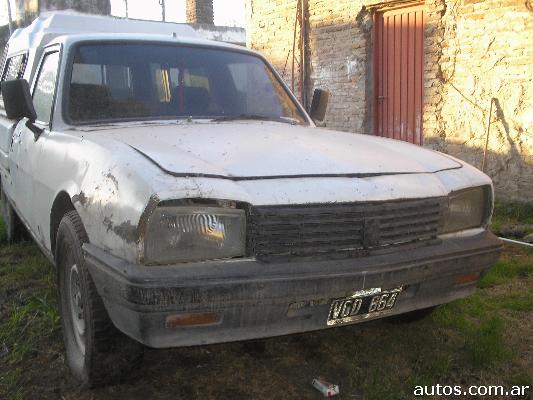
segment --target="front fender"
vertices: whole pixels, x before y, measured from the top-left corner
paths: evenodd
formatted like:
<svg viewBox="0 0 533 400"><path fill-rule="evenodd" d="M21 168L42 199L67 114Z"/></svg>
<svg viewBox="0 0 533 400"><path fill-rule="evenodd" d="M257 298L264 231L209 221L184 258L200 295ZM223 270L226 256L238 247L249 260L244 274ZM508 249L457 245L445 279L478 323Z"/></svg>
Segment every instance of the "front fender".
<svg viewBox="0 0 533 400"><path fill-rule="evenodd" d="M97 142L80 137L69 140L67 158L60 164L71 166L70 171L63 171L65 178L61 185L56 186L67 192L84 225L91 243L116 256L131 262L137 262L139 251L139 240L138 227L140 218L154 192L151 182L155 181L154 176L161 173L158 169L128 146L115 141Z"/></svg>

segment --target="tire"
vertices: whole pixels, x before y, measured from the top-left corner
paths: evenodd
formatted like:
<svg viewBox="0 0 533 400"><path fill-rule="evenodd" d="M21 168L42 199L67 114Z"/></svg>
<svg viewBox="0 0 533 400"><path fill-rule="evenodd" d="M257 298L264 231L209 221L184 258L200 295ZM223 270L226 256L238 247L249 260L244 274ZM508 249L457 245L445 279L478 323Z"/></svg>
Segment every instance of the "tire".
<svg viewBox="0 0 533 400"><path fill-rule="evenodd" d="M387 322L397 324L403 324L415 322L424 319L434 312L437 306L417 310L393 316L386 319Z"/></svg>
<svg viewBox="0 0 533 400"><path fill-rule="evenodd" d="M93 387L122 381L132 369L136 368L142 359L143 346L116 329L110 319L88 271L84 264L82 244L89 241L77 211L70 211L63 216L58 229L55 254L58 273L59 304L66 355L66 361L73 376L83 387Z"/></svg>
<svg viewBox="0 0 533 400"><path fill-rule="evenodd" d="M13 243L21 241L25 239L25 229L21 221L17 215L15 211L4 192L3 186L0 186L0 200L2 211L2 217L4 222L6 234L6 239L8 243Z"/></svg>

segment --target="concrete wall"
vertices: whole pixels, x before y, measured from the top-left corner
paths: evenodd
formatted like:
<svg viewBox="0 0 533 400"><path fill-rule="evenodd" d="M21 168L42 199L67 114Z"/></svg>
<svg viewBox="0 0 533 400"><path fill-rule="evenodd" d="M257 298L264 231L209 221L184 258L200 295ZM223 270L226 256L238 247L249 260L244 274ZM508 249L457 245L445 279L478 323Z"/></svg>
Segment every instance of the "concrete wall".
<svg viewBox="0 0 533 400"><path fill-rule="evenodd" d="M493 178L499 199L533 202L533 13L529 11L521 0L427 0L425 22L424 133L425 145L448 153L480 167L482 159L491 98L495 97L486 172ZM373 31L372 9L387 2L368 0L308 0L309 92L315 87L327 88L332 94L325 123L327 127L353 132L373 133L372 114L373 85L372 68ZM293 34L297 0L278 0L272 1L248 0L248 45L263 52L290 85Z"/></svg>

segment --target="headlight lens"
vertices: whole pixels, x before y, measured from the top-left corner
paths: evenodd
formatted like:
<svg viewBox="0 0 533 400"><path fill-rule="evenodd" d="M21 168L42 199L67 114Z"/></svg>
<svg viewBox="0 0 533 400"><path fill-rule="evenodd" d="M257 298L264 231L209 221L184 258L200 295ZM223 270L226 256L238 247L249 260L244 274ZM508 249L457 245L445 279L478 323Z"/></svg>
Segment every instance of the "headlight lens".
<svg viewBox="0 0 533 400"><path fill-rule="evenodd" d="M246 219L244 210L214 207L179 206L181 207L163 207L155 209L148 219L147 230L145 238L145 264L165 264L179 262L185 262L236 257L245 255L246 227Z"/></svg>
<svg viewBox="0 0 533 400"><path fill-rule="evenodd" d="M449 194L448 203L443 216L443 224L441 233L449 233L479 227L486 224L492 207L490 196L491 196L491 188L484 186L463 190Z"/></svg>

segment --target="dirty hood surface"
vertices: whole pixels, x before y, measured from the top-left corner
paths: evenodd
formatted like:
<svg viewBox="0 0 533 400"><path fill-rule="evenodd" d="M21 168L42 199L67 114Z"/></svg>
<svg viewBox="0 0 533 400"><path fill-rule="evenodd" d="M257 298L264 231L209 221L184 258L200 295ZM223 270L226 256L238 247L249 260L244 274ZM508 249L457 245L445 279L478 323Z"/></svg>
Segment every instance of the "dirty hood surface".
<svg viewBox="0 0 533 400"><path fill-rule="evenodd" d="M403 142L371 136L272 122L237 121L233 122L210 122L136 126L124 126L101 130L91 133L125 143L143 154L167 173L180 176L209 176L232 179L255 179L281 177L316 176L368 176L392 174L427 173L462 167L459 163L438 153Z"/></svg>

